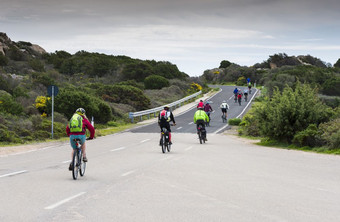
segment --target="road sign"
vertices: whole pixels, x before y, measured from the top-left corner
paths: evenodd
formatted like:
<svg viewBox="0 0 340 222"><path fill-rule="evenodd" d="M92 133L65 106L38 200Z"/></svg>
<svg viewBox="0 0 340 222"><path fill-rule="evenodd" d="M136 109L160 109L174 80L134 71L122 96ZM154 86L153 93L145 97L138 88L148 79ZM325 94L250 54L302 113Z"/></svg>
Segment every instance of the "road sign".
<svg viewBox="0 0 340 222"><path fill-rule="evenodd" d="M57 86L53 85L49 85L47 89L47 92L50 97L52 96L52 93L54 97L55 96L58 94L59 90Z"/></svg>

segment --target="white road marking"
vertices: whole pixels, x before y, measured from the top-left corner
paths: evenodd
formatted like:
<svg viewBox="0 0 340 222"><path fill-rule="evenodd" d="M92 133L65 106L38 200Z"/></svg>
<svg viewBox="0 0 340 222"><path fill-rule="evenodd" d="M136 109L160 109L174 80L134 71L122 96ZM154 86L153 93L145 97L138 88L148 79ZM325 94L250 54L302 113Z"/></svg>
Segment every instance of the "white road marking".
<svg viewBox="0 0 340 222"><path fill-rule="evenodd" d="M151 139L146 139L142 141L139 143L143 143L149 141Z"/></svg>
<svg viewBox="0 0 340 222"><path fill-rule="evenodd" d="M248 102L248 103L244 109L242 111L236 118L239 118L245 111L248 107L255 96L258 91L257 88L256 90L252 97ZM228 127L228 124L226 124L226 125L219 129L214 132L213 134L216 134L221 131L227 127Z"/></svg>
<svg viewBox="0 0 340 222"><path fill-rule="evenodd" d="M179 130L183 128L184 127L178 127L177 130Z"/></svg>
<svg viewBox="0 0 340 222"><path fill-rule="evenodd" d="M65 164L66 163L70 163L71 161L72 160L69 160L61 162Z"/></svg>
<svg viewBox="0 0 340 222"><path fill-rule="evenodd" d="M186 148L185 151L187 151L193 148L191 145L190 147Z"/></svg>
<svg viewBox="0 0 340 222"><path fill-rule="evenodd" d="M187 124L190 125L191 125L195 122L191 122L189 123Z"/></svg>
<svg viewBox="0 0 340 222"><path fill-rule="evenodd" d="M129 171L121 175L123 177L127 176L135 172L134 170L130 171Z"/></svg>
<svg viewBox="0 0 340 222"><path fill-rule="evenodd" d="M251 99L250 98L250 102L249 100L246 106L243 110L236 118L239 118L245 111L250 104L253 99L254 99L256 94L257 94L258 91L257 88Z"/></svg>
<svg viewBox="0 0 340 222"><path fill-rule="evenodd" d="M21 170L23 171L19 171L15 172L2 175L0 175L0 178L5 177L12 176L20 174L27 172L27 170Z"/></svg>
<svg viewBox="0 0 340 222"><path fill-rule="evenodd" d="M70 197L58 202L47 207L44 208L48 210L53 209L65 203L69 202L69 201L78 197L86 193L87 192L82 192L80 193Z"/></svg>
<svg viewBox="0 0 340 222"><path fill-rule="evenodd" d="M213 134L216 134L224 129L229 126L227 123L226 125L219 129L214 132Z"/></svg>
<svg viewBox="0 0 340 222"><path fill-rule="evenodd" d="M112 149L111 152L113 152L121 150L126 149L126 147L118 147L120 148Z"/></svg>

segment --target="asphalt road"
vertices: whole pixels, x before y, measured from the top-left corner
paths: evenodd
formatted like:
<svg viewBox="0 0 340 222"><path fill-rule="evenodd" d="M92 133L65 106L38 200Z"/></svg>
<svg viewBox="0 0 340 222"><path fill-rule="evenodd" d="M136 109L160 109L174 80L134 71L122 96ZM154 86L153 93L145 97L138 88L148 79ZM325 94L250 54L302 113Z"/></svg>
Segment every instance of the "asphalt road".
<svg viewBox="0 0 340 222"><path fill-rule="evenodd" d="M280 221L331 221L340 222L340 156L324 155L305 152L262 147L253 144L246 140L211 132L207 144L199 144L196 133L173 133L174 144L170 153L163 154L158 144L160 133L139 133L131 131L102 137L87 142L88 163L85 176L74 181L68 168L71 149L68 143L24 153L0 157L0 221L135 221L155 222L194 221L253 221L265 222Z"/></svg>
<svg viewBox="0 0 340 222"><path fill-rule="evenodd" d="M206 128L208 133L221 133L226 127L228 123L223 123L221 117L222 113L220 107L220 106L224 99L229 105L228 115L228 119L232 118L236 118L245 113L246 109L248 109L251 105L251 100L253 100L257 90L253 89L251 94L248 97L248 101L246 102L242 99L241 105L234 102L234 96L233 91L235 87L233 86L218 86L222 90L211 98L207 99L210 103L214 111L210 115L211 119L210 126ZM197 109L195 107L187 112L179 116L175 116L176 126L171 127L173 133L196 133L196 128L194 123L193 125L193 118L194 114ZM131 132L144 132L155 133L160 132L160 129L156 122L148 125L131 130ZM247 87L239 87L243 91Z"/></svg>

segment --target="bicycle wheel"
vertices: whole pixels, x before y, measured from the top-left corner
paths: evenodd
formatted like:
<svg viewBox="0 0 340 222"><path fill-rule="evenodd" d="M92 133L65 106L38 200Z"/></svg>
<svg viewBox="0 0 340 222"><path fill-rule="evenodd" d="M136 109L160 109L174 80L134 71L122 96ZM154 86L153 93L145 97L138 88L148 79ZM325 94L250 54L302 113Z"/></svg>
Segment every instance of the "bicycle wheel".
<svg viewBox="0 0 340 222"><path fill-rule="evenodd" d="M83 156L83 155L82 151L78 152L80 153L79 157L79 161L80 165L79 168L80 172L80 176L84 176L86 167L86 162L85 162L82 160Z"/></svg>
<svg viewBox="0 0 340 222"><path fill-rule="evenodd" d="M198 135L199 137L199 141L201 145L202 143L202 134L200 129Z"/></svg>
<svg viewBox="0 0 340 222"><path fill-rule="evenodd" d="M161 141L162 147L162 152L165 153L166 151L166 140L165 135L166 134L162 133L162 137Z"/></svg>
<svg viewBox="0 0 340 222"><path fill-rule="evenodd" d="M78 165L79 167L78 159L79 161L78 154L78 150L76 149L74 149L73 157L72 162L73 166L72 173L73 179L76 180L78 176Z"/></svg>
<svg viewBox="0 0 340 222"><path fill-rule="evenodd" d="M166 147L168 152L170 152L171 148L171 144L169 143L168 142Z"/></svg>

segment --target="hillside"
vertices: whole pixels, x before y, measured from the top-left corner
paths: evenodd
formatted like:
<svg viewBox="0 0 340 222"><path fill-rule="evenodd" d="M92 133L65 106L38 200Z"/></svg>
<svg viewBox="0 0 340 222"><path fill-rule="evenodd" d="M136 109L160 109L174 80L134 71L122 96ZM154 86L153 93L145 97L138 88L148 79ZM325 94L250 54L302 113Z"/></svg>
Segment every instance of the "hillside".
<svg viewBox="0 0 340 222"><path fill-rule="evenodd" d="M234 83L237 85L246 85L246 78L250 78L252 82L258 85L266 86L269 90L271 94L276 86L281 90L287 85L292 86L298 81L305 83L308 83L318 88L320 93L329 96L340 96L340 58L333 68L331 64L326 64L321 60L310 55L290 56L289 55L282 53L269 56L268 60L261 63L257 63L250 67L241 66L226 60L221 61L220 67L208 70L199 78L203 81L210 83L217 83L221 84L226 83Z"/></svg>
<svg viewBox="0 0 340 222"><path fill-rule="evenodd" d="M50 137L51 116L51 98L47 96L47 88L51 85L58 86L59 92L55 99L55 137L57 138L65 135L65 128L67 121L76 109L80 107L84 107L89 117L93 116L97 124L104 124L117 125L117 122L123 123L128 121L128 112L146 109L175 101L195 91L190 88L192 80L188 75L178 70L177 66L166 61L145 60L135 59L125 56L118 56L80 51L74 54L63 51L57 51L53 53L48 53L40 46L27 42L14 42L4 33L0 33L0 142L22 142L33 140L45 139Z"/></svg>

